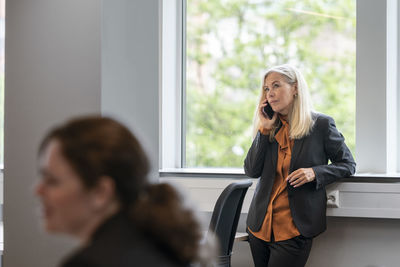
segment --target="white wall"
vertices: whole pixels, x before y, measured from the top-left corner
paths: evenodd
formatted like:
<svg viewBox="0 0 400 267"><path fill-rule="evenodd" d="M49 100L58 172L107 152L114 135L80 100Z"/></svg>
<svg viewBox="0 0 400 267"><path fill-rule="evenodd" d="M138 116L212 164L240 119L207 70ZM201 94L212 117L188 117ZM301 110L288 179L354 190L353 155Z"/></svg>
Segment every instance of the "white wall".
<svg viewBox="0 0 400 267"><path fill-rule="evenodd" d="M39 141L51 126L73 115L84 113L100 113L100 3L95 0L71 0L67 1L55 0L15 0L6 2L6 35L5 104L5 131L4 218L5 227L4 240L5 245L4 258L4 266L10 267L39 266L54 266L71 242L47 236L42 232L38 223L38 204L33 195L33 186L37 179L36 154Z"/></svg>
<svg viewBox="0 0 400 267"><path fill-rule="evenodd" d="M157 180L158 173L159 125L158 119L159 113L159 99L158 95L159 79L159 30L158 1L133 0L102 0L102 52L101 56L102 62L102 114L111 115L119 119L129 126L141 141L152 163L152 180Z"/></svg>
<svg viewBox="0 0 400 267"><path fill-rule="evenodd" d="M62 256L69 250L74 242L61 237L51 237L44 233L39 225L38 204L32 193L33 185L38 178L36 163L37 146L40 140L50 127L74 115L90 113L110 114L122 120L139 136L154 165L152 170L158 170L158 1L139 0L133 1L105 0L101 1L91 0L13 0L6 3L6 62L5 107L5 167L4 208L5 236L4 267L45 267L56 266Z"/></svg>
<svg viewBox="0 0 400 267"><path fill-rule="evenodd" d="M370 183L340 182L327 187L328 196L331 192L337 191L337 199L338 207L330 207L327 211L328 216L327 225L327 231L315 238L307 267L390 267L399 266L400 258L400 210L400 185L396 183L389 184L377 183ZM162 181L173 183L184 189L195 203L198 209L202 211L203 222L206 226L210 219L214 204L224 188L235 180L224 178L215 179L207 178L184 178L162 177ZM235 242L233 250L232 265L236 267L243 267L252 266L251 253L247 242ZM249 189L243 202L242 213L238 228L238 232L245 232L245 222L250 203L258 180L253 179L253 184Z"/></svg>
<svg viewBox="0 0 400 267"><path fill-rule="evenodd" d="M387 1L365 0L357 0L363 2L363 4L357 4L357 23L356 62L357 74L364 74L356 76L356 126L357 124L355 157L359 160L357 163L357 172L377 172L382 173L386 172L387 162L387 149L386 145L387 139L386 130L387 125L386 108L387 93L386 86L386 55L387 51L386 32L386 15ZM377 107L372 112L370 107ZM374 131L373 129L386 129L382 130ZM371 127L372 120L375 124ZM368 144L367 146L358 144ZM374 16L374 20L370 19Z"/></svg>
<svg viewBox="0 0 400 267"><path fill-rule="evenodd" d="M399 266L400 258L400 229L398 220L383 219L353 218L344 218L328 217L327 224L328 230L314 239L310 256L306 267L395 267ZM234 244L232 260L232 265L236 267L247 267L253 265L250 250L247 242L238 242ZM241 221L241 230L244 230L244 215Z"/></svg>

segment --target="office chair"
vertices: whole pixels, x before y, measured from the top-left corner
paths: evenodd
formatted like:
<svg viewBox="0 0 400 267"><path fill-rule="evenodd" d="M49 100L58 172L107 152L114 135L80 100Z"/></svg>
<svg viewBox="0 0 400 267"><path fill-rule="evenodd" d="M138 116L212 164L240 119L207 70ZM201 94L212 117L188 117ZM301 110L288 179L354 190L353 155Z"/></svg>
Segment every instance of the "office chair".
<svg viewBox="0 0 400 267"><path fill-rule="evenodd" d="M218 259L217 266L222 267L231 267L231 259L232 249L240 215L244 198L248 189L253 183L249 179L244 181L240 181L229 184L223 191L216 202L212 215L209 227L209 234L214 233L218 239L220 252L218 255Z"/></svg>

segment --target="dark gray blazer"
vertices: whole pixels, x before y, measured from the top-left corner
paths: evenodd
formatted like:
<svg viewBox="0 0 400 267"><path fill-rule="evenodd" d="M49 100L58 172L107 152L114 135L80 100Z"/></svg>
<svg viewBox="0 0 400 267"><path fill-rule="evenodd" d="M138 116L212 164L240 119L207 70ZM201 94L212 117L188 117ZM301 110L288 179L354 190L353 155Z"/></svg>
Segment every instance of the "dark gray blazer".
<svg viewBox="0 0 400 267"><path fill-rule="evenodd" d="M347 177L355 173L355 162L350 151L344 142L344 138L340 132L336 128L334 120L330 117L326 115L318 113L313 113L314 126L310 134L302 139L295 140L292 153L289 173L301 168L313 168L316 178L313 182L307 183L297 188L287 185L290 210L295 224L301 234L306 237L314 237L326 230L326 195L325 186L343 177ZM244 162L244 169L247 176L254 178L260 178L257 185L249 210L247 221L247 226L253 231L259 231L266 214L272 188L276 174L278 143L274 140L270 142L269 137L258 132L249 150Z"/></svg>
<svg viewBox="0 0 400 267"><path fill-rule="evenodd" d="M95 231L90 245L77 251L65 260L61 267L130 267L134 266L141 267L159 267L157 266L173 267L184 266L176 261L165 248L158 245L145 235L133 226L129 218L124 213L119 213L108 220Z"/></svg>

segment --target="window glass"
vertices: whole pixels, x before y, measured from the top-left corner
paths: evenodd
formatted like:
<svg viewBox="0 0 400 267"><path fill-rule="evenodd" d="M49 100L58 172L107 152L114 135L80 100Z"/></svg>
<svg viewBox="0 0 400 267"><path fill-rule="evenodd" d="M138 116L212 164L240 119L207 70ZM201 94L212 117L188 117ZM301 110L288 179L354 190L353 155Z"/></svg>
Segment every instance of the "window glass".
<svg viewBox="0 0 400 267"><path fill-rule="evenodd" d="M297 1L291 0L270 1L252 0L186 0L186 94L185 163L185 167L242 167L244 158L252 140L252 121L260 89L263 70L278 64L291 63L297 66L303 73L309 85L315 110L332 116L336 121L337 127L345 136L347 144L354 153L355 145L355 94L356 0L340 0L336 1L320 0Z"/></svg>

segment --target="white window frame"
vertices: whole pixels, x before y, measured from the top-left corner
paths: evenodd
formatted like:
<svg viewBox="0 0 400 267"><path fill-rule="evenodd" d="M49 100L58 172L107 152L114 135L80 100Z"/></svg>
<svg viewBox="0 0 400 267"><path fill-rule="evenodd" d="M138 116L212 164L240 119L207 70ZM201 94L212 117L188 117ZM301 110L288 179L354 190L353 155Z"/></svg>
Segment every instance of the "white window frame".
<svg viewBox="0 0 400 267"><path fill-rule="evenodd" d="M355 154L357 165L357 174L363 177L400 177L400 144L398 140L400 136L400 120L399 66L400 62L398 50L399 38L399 5L397 0L378 1L374 0L357 0L356 83L356 149ZM184 147L185 139L184 77L185 73L184 66L185 54L183 42L185 38L184 24L184 0L164 0L161 5L162 21L162 31L161 58L162 63L160 97L160 175L172 174L193 175L243 175L243 169L191 169L183 168L185 155Z"/></svg>
<svg viewBox="0 0 400 267"><path fill-rule="evenodd" d="M162 30L161 35L161 65L162 67L161 74L160 103L161 101L160 116L160 143L159 154L160 170L173 169L180 169L182 166L182 147L181 143L182 133L182 109L183 98L182 81L182 34L182 5L180 0L167 0L160 1Z"/></svg>

